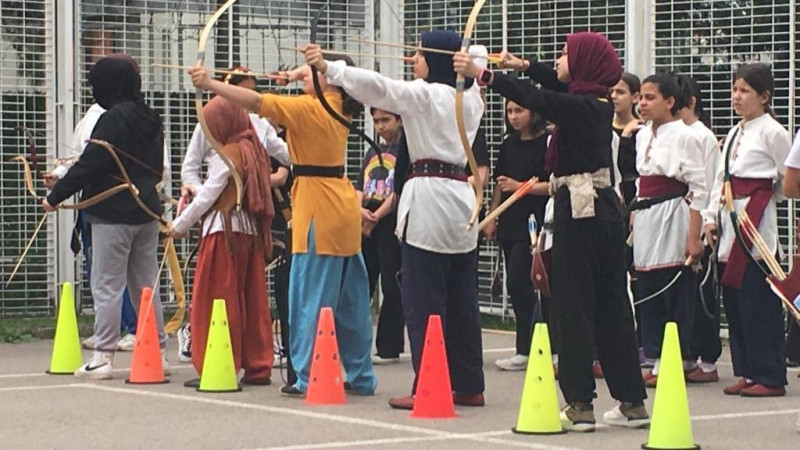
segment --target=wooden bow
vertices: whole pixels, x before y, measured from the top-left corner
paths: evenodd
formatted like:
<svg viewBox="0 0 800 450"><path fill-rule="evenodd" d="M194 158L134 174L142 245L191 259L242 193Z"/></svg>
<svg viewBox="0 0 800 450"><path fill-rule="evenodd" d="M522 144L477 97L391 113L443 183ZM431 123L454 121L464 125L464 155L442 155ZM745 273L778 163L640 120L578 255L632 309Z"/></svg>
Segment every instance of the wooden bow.
<svg viewBox="0 0 800 450"><path fill-rule="evenodd" d="M467 224L467 230L471 229L478 217L483 201L483 185L478 166L472 150L472 147L467 135L463 112L463 97L465 85L465 77L459 73L456 79L455 111L458 130L462 145L468 161L469 167L473 177L473 186L476 198L474 208L471 216ZM467 21L465 29L463 34L460 52L467 53L470 43L471 37L478 14L486 0L478 0L473 7Z"/></svg>
<svg viewBox="0 0 800 450"><path fill-rule="evenodd" d="M241 206L243 197L243 185L241 177L231 159L223 153L221 144L214 138L209 129L203 112L203 91L196 88L195 99L196 116L203 132L211 146L229 170L229 174L234 180L236 191L236 204L237 210L241 210ZM195 66L200 67L204 66L205 53L205 49L208 37L214 25L218 20L233 4L237 0L228 0L214 13L205 25L199 38L197 60Z"/></svg>

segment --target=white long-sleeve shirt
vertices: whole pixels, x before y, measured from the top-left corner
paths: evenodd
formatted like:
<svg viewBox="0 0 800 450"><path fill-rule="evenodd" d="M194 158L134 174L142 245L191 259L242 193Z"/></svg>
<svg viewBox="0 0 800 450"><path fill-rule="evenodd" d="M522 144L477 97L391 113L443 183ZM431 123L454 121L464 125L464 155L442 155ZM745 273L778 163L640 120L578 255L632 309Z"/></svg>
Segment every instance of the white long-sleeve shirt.
<svg viewBox="0 0 800 450"><path fill-rule="evenodd" d="M195 128L187 149L181 171L181 181L184 186L193 186L197 188L202 184L201 177L202 164L204 160L210 162L210 158L214 153L211 146L201 128L199 123ZM251 113L249 116L259 139L267 150L268 154L287 167L291 166L290 158L287 145L284 140L279 137L274 127L265 119L261 118L256 114Z"/></svg>
<svg viewBox="0 0 800 450"><path fill-rule="evenodd" d="M372 71L346 66L342 61L329 62L326 76L330 84L340 86L353 97L364 104L398 114L402 117L411 162L421 159L435 159L463 167L468 162L458 133L455 111L455 88L441 83L428 83L423 80L405 81L394 80ZM475 195L469 183L438 177L415 177L406 182L398 205L397 234L409 244L425 250L448 254L465 253L477 248L477 226L467 231L466 226L475 204ZM463 95L463 115L470 144L475 139L484 107L477 89L466 89Z"/></svg>
<svg viewBox="0 0 800 450"><path fill-rule="evenodd" d="M688 205L683 197L677 198L654 205L647 209L634 211L633 239L634 243L634 264L637 270L649 270L680 265L686 260L685 252L689 228L690 209L700 212L706 207L708 195L705 179L704 164L705 151L693 130L679 119L658 126L655 134L650 123L636 134L637 170L641 177L660 175L675 179L688 185L691 201Z"/></svg>
<svg viewBox="0 0 800 450"><path fill-rule="evenodd" d="M718 141L716 135L700 121L698 120L688 126L694 131L697 138L703 151L704 171L706 184L705 185L709 200L710 198L710 192L713 187L715 174L716 165L720 157L720 150L717 144Z"/></svg>
<svg viewBox="0 0 800 450"><path fill-rule="evenodd" d="M730 174L741 178L772 179L774 193L765 210L758 228L773 255L777 251L778 242L777 217L777 203L784 200L783 191L783 180L785 172L785 161L791 146L791 140L788 131L767 113L754 119L740 124L730 130L722 147L722 152L716 167L716 173L708 207L703 212L704 224L712 223L721 228L718 257L720 261L727 261L732 247L735 241L735 236L729 214L722 206L725 159L730 148ZM734 199L734 207L737 212L746 208L749 198ZM758 258L759 254L754 247L751 252ZM740 130L736 137L736 129ZM721 216L721 224L717 218Z"/></svg>

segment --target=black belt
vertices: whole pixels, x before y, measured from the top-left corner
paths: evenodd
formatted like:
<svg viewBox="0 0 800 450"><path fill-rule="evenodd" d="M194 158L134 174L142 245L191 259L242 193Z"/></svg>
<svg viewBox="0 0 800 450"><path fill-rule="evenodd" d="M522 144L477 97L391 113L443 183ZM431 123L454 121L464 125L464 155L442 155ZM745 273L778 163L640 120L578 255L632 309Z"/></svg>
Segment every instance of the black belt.
<svg viewBox="0 0 800 450"><path fill-rule="evenodd" d="M467 182L467 178L464 167L433 159L420 159L411 164L410 172L407 178L422 177L436 177L453 179Z"/></svg>
<svg viewBox="0 0 800 450"><path fill-rule="evenodd" d="M343 178L345 174L345 166L327 166L305 165L292 165L292 175L299 177L315 177L338 178Z"/></svg>
<svg viewBox="0 0 800 450"><path fill-rule="evenodd" d="M685 196L687 192L675 192L649 198L643 198L635 197L628 206L628 212L647 209L658 204L663 203L676 198L680 198Z"/></svg>

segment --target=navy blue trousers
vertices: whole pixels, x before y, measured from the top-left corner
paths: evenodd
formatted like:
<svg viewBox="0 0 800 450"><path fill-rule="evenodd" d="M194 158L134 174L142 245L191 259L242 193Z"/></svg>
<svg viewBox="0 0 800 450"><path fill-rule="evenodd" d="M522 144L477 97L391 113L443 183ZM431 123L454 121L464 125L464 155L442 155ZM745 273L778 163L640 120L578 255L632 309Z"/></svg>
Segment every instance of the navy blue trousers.
<svg viewBox="0 0 800 450"><path fill-rule="evenodd" d="M689 360L699 358L706 363L715 363L721 354L722 350L720 335L720 303L714 288L714 272L710 273L705 284L701 284L711 264L709 258L712 249L708 248L702 262L704 270L697 278L698 283L694 322L691 337Z"/></svg>
<svg viewBox="0 0 800 450"><path fill-rule="evenodd" d="M734 375L751 379L757 383L770 387L786 386L786 368L783 356L784 346L784 322L783 311L780 299L772 292L766 281L764 272L751 261L748 261L742 285L738 290L723 285L723 300L729 327L730 344ZM724 264L720 264L720 274L724 272Z"/></svg>
<svg viewBox="0 0 800 450"><path fill-rule="evenodd" d="M477 250L459 254L445 254L428 251L402 243L401 299L411 348L415 376L413 392L416 387L428 319L430 315L436 314L442 317L451 383L454 392L462 394L477 394L485 391L482 352L481 322L477 299Z"/></svg>
<svg viewBox="0 0 800 450"><path fill-rule="evenodd" d="M658 296L636 306L640 313L641 319L640 326L643 346L646 358L660 358L665 326L667 322L677 322L681 351L684 359L691 359L690 347L696 300L695 290L697 285L694 274L690 268L681 266L677 268L673 267L641 272L637 272L636 300L643 299L659 291L669 284L680 270L681 275L671 287Z"/></svg>

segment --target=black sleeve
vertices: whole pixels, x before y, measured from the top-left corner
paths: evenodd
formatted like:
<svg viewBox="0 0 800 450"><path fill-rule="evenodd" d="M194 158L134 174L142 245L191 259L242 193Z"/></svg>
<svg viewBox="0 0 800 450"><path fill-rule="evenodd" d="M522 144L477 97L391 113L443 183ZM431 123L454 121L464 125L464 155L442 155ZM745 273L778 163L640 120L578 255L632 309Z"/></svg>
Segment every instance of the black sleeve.
<svg viewBox="0 0 800 450"><path fill-rule="evenodd" d="M558 124L563 124L567 122L580 123L593 119L597 112L597 108L591 106L592 98L587 96L555 92L551 90L537 88L525 80L499 72L495 72L493 81L490 86L494 91L534 112L541 114L545 119L550 120Z"/></svg>
<svg viewBox="0 0 800 450"><path fill-rule="evenodd" d="M618 156L618 167L623 178L623 182L629 180L638 176L636 165L636 132L635 132L628 137L620 137Z"/></svg>
<svg viewBox="0 0 800 450"><path fill-rule="evenodd" d="M476 136L473 142L472 149L478 167L488 167L490 164L490 156L489 156L487 140L483 124L481 124L478 129ZM465 171L468 176L472 176L471 170L468 163L465 170Z"/></svg>
<svg viewBox="0 0 800 450"><path fill-rule="evenodd" d="M366 154L363 160L354 186L356 190L363 192L364 186L364 178L366 166L369 162L370 158L375 154L373 149L369 149Z"/></svg>
<svg viewBox="0 0 800 450"><path fill-rule="evenodd" d="M524 73L532 80L540 84L543 88L558 92L567 92L568 84L560 82L557 78L557 74L552 65L533 60L531 60L530 65Z"/></svg>
<svg viewBox="0 0 800 450"><path fill-rule="evenodd" d="M499 148L497 161L496 161L493 173L493 177L495 180L500 176L508 174L508 171L506 157L509 138L506 138L501 144Z"/></svg>
<svg viewBox="0 0 800 450"><path fill-rule="evenodd" d="M48 203L54 206L59 204L88 185L115 168L115 163L107 150L96 144L88 143L77 162L71 167L63 178L58 181L47 198ZM113 130L117 127L112 125L120 118L115 118L114 111L108 111L101 116L91 134L91 138L112 142L116 141Z"/></svg>

